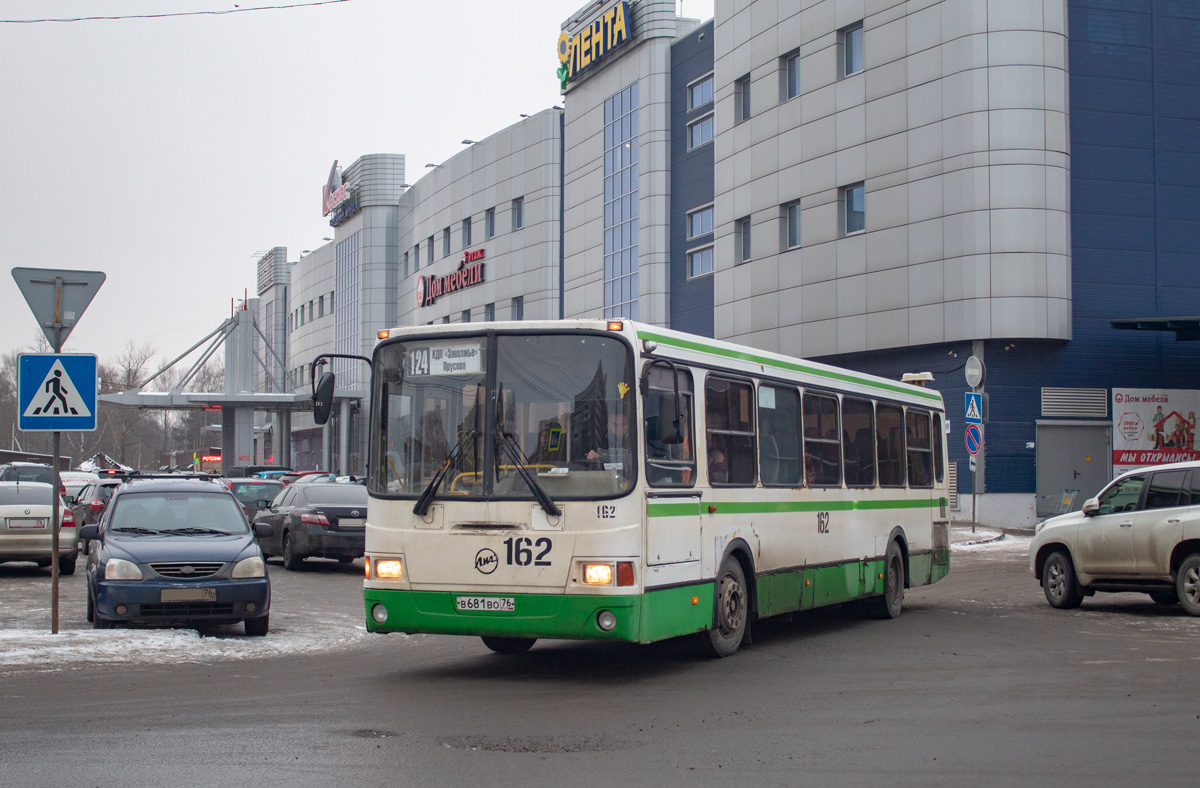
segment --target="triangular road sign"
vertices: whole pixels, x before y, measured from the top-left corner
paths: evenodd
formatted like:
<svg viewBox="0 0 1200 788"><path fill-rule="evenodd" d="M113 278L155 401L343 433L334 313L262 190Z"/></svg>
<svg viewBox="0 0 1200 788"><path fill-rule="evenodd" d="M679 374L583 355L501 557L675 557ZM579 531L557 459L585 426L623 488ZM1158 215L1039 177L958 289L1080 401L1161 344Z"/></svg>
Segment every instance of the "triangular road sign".
<svg viewBox="0 0 1200 788"><path fill-rule="evenodd" d="M12 275L49 342L56 352L60 351L67 338L105 280L105 272L56 269L12 268Z"/></svg>
<svg viewBox="0 0 1200 788"><path fill-rule="evenodd" d="M91 411L63 366L62 362L56 359L39 387L38 392L30 402L22 415L27 418L31 416L70 416L91 417Z"/></svg>

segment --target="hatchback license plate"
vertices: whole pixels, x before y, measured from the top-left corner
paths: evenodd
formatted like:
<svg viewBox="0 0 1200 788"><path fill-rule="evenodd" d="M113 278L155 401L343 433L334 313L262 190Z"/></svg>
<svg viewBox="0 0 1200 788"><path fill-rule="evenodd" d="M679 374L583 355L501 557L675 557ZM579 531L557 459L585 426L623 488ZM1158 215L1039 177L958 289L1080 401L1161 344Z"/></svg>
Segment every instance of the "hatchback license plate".
<svg viewBox="0 0 1200 788"><path fill-rule="evenodd" d="M478 612L515 612L515 600L511 597L496 597L460 596L456 599L456 606L458 611Z"/></svg>
<svg viewBox="0 0 1200 788"><path fill-rule="evenodd" d="M213 602L217 600L216 588L209 587L205 588L195 588L163 589L160 593L160 601L164 603L171 602L189 602L194 601Z"/></svg>

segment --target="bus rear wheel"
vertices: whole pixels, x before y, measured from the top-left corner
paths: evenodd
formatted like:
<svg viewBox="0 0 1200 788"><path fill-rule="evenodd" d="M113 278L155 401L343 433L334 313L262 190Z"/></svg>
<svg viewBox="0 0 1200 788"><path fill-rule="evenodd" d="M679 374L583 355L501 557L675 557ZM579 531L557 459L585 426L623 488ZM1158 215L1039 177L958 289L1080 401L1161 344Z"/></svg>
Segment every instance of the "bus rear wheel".
<svg viewBox="0 0 1200 788"><path fill-rule="evenodd" d="M883 594L870 600L870 606L874 615L879 618L886 619L893 619L898 617L902 610L905 592L905 573L903 557L899 544L894 540L889 543L884 560Z"/></svg>
<svg viewBox="0 0 1200 788"><path fill-rule="evenodd" d="M487 648L496 653L505 654L518 654L526 652L536 643L536 638L522 638L482 636L482 641Z"/></svg>
<svg viewBox="0 0 1200 788"><path fill-rule="evenodd" d="M740 562L732 556L726 556L717 577L715 587L715 605L713 626L708 633L708 649L714 657L724 657L732 655L739 649L745 634L749 614L748 593L745 575Z"/></svg>

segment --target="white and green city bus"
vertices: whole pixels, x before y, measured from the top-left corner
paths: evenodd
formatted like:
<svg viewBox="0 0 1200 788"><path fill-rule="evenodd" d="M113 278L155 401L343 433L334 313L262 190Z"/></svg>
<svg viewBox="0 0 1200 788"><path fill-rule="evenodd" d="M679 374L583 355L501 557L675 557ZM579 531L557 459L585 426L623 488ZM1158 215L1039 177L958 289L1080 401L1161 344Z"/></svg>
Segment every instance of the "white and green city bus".
<svg viewBox="0 0 1200 788"><path fill-rule="evenodd" d="M575 320L423 326L382 332L372 362L365 599L366 624L371 631L479 635L491 650L509 653L525 651L539 638L611 640L646 643L696 632L715 655L733 654L755 619L857 600L885 618L899 615L906 588L937 582L950 570L943 400L931 389L625 320ZM314 397L327 408L334 381L326 374Z"/></svg>

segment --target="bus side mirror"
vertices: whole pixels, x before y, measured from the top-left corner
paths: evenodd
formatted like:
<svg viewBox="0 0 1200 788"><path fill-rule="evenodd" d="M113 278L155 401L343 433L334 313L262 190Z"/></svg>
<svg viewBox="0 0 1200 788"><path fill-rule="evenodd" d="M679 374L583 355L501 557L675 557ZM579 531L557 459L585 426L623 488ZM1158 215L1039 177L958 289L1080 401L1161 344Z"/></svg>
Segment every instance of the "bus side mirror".
<svg viewBox="0 0 1200 788"><path fill-rule="evenodd" d="M658 416L647 421L648 432L653 429L658 434L653 436L648 435L648 440L653 440L661 444L679 444L683 442L680 414L676 411L676 398L672 392L659 392L657 396L657 406Z"/></svg>
<svg viewBox="0 0 1200 788"><path fill-rule="evenodd" d="M335 384L335 375L331 372L324 372L316 385L312 396L314 421L318 425L324 425L328 420L332 409Z"/></svg>

